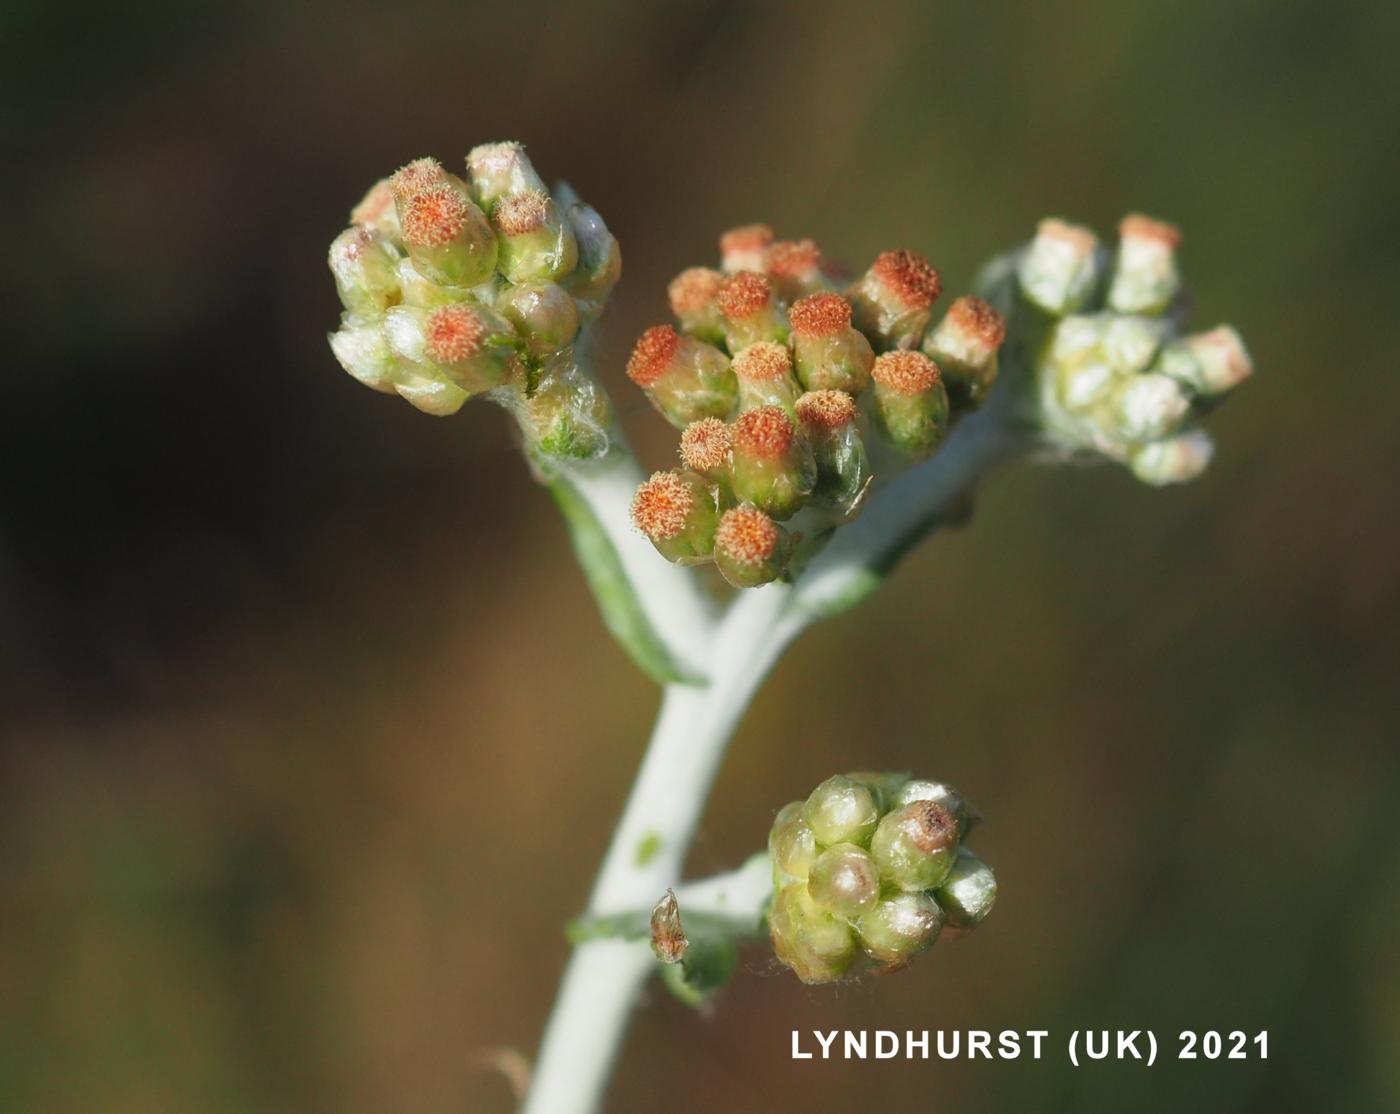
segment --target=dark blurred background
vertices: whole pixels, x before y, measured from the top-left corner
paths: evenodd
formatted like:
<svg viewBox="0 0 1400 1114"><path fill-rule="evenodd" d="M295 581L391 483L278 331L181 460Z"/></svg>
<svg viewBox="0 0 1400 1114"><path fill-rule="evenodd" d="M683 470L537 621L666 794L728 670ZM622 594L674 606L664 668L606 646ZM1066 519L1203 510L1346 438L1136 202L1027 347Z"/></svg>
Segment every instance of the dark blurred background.
<svg viewBox="0 0 1400 1114"><path fill-rule="evenodd" d="M712 1020L653 994L624 1055L611 1109L778 1110L1372 1111L1400 1108L1400 831L1396 335L1400 93L1394 73L1400 6L1243 3L523 4L65 4L10 0L0 7L6 336L0 530L0 1109L35 1114L82 1112L493 1112L511 1108L507 1083L480 1060L502 1046L532 1054L566 953L560 926L580 907L641 750L657 695L604 636L548 501L528 480L499 411L481 405L440 421L361 388L337 368L324 342L338 315L324 250L367 184L414 155L457 160L477 141L519 137L547 176L568 175L623 242L627 270L606 325L601 361L615 386L632 337L665 315L664 281L684 265L710 261L720 228L761 218L857 264L895 245L928 252L957 291L980 262L1055 212L1111 229L1128 208L1179 221L1201 326L1229 319L1246 335L1261 372L1211 423L1222 448L1209 476L1185 490L1146 491L1117 470L1009 470L984 485L973 529L936 538L863 608L807 635L774 674L728 759L691 866L710 873L760 846L774 809L837 769L878 764L944 776L967 790L990 817L976 843L1001 876L1002 904L983 930L890 979L807 991L754 951ZM1270 1031L1268 1062L1073 1068L1061 1062L828 1065L788 1061L791 1028L1092 1028ZM663 461L674 436L619 388L644 456Z"/></svg>

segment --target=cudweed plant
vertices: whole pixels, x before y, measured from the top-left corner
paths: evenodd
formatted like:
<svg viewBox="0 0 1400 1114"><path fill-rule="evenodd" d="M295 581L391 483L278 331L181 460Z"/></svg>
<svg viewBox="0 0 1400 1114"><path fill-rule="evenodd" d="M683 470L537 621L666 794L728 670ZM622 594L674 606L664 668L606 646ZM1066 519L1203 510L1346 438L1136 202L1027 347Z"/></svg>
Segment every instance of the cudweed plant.
<svg viewBox="0 0 1400 1114"><path fill-rule="evenodd" d="M787 645L811 623L850 608L876 588L913 544L939 527L964 521L976 481L1007 459L1115 461L1150 486L1188 482L1207 468L1213 445L1199 421L1252 370L1233 328L1188 333L1174 227L1136 214L1124 219L1111 249L1086 227L1045 219L1029 243L998 257L941 313L942 277L928 261L907 249L884 251L854 280L843 279L810 239L778 240L765 224L733 229L720 237L718 266L683 269L666 291L675 322L648 328L633 348L626 375L679 434L676 467L642 474L590 362L591 334L622 271L619 247L600 216L563 182L549 190L518 143L473 148L460 175L425 157L371 187L330 249L330 266L345 310L330 347L350 375L429 414L446 417L477 396L502 406L515 422L532 474L553 494L608 629L641 669L664 686L659 719L585 911L569 929L575 945L523 1105L528 1114L580 1114L597 1109L640 988L655 970L684 1002L707 1006L736 969L739 944L767 940L778 963L809 984L901 969L937 940L979 926L996 900L996 876L965 844L979 813L959 791L903 772L837 774L776 813L767 847L730 874L682 885L681 868L724 751L753 694Z"/></svg>

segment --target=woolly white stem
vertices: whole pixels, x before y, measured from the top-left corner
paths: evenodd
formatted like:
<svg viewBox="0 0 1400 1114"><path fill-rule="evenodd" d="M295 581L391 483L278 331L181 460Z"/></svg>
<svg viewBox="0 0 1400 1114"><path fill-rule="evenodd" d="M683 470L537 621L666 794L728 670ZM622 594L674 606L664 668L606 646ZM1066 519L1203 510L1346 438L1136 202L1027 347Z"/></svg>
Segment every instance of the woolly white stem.
<svg viewBox="0 0 1400 1114"><path fill-rule="evenodd" d="M707 686L667 685L651 742L596 882L587 913L596 917L649 906L675 885L730 738L757 688L790 641L815 619L850 604L875 582L905 548L955 506L978 476L1011 451L1013 445L992 413L976 415L961 425L938 456L899 477L874 499L859 522L844 529L793 585L774 585L738 594L710 645ZM523 1114L591 1114L598 1110L635 1002L656 961L644 943L596 939L579 945L570 961L541 1048Z"/></svg>

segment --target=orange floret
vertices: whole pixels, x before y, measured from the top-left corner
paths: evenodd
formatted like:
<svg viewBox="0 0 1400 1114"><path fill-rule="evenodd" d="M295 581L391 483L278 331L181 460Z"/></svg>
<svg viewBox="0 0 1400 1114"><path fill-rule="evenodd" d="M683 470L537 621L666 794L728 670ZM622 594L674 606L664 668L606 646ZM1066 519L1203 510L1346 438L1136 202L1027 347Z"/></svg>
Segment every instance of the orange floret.
<svg viewBox="0 0 1400 1114"><path fill-rule="evenodd" d="M941 293L942 288L940 275L924 257L908 250L897 250L882 253L872 266L872 273L910 309L922 309L932 304Z"/></svg>
<svg viewBox="0 0 1400 1114"><path fill-rule="evenodd" d="M743 506L727 510L719 521L715 536L716 548L742 564L759 564L771 558L777 547L780 537L778 527L768 515L754 507Z"/></svg>
<svg viewBox="0 0 1400 1114"><path fill-rule="evenodd" d="M911 350L900 350L882 354L875 360L871 374L876 383L903 395L915 395L931 389L940 382L939 369L932 359L920 352Z"/></svg>
<svg viewBox="0 0 1400 1114"><path fill-rule="evenodd" d="M656 541L666 541L679 535L684 529L689 515L693 508L694 493L689 485L673 472L657 472L638 487L631 504L631 514L634 524L650 538Z"/></svg>
<svg viewBox="0 0 1400 1114"><path fill-rule="evenodd" d="M644 388L651 386L663 375L674 359L680 343L680 336L671 325L659 325L646 330L636 343L626 368L627 375L637 385Z"/></svg>

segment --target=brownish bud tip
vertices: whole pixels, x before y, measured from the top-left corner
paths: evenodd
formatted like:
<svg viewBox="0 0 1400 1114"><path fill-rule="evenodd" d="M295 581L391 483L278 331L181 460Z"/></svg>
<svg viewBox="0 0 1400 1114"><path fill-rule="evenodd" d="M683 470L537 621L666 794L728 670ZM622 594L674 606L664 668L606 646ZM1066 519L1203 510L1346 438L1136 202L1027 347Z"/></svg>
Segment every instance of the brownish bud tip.
<svg viewBox="0 0 1400 1114"><path fill-rule="evenodd" d="M486 335L486 329L479 315L466 305L454 304L441 307L433 311L428 318L424 329L426 354L435 362L449 365L469 358L481 351Z"/></svg>
<svg viewBox="0 0 1400 1114"><path fill-rule="evenodd" d="M721 235L719 241L720 254L725 257L751 253L760 254L767 249L774 239L774 232L770 226L760 223L732 228Z"/></svg>
<svg viewBox="0 0 1400 1114"><path fill-rule="evenodd" d="M832 293L817 293L801 299L794 303L789 310L789 319L793 333L810 336L830 336L841 332L850 325L852 317L852 307L844 298Z"/></svg>
<svg viewBox="0 0 1400 1114"><path fill-rule="evenodd" d="M927 800L917 802L910 806L910 814L904 828L915 847L925 855L953 846L958 837L958 826L956 818L944 805L936 801Z"/></svg>
<svg viewBox="0 0 1400 1114"><path fill-rule="evenodd" d="M1142 214L1134 213L1124 217L1119 225L1120 236L1125 239L1134 238L1159 241L1172 250L1179 248L1182 237L1178 228L1169 223L1150 218Z"/></svg>
<svg viewBox="0 0 1400 1114"><path fill-rule="evenodd" d="M779 241L772 244L765 250L763 258L765 272L775 277L805 278L820 270L822 263L822 256L816 244L810 238L794 241Z"/></svg>
<svg viewBox="0 0 1400 1114"><path fill-rule="evenodd" d="M726 511L720 520L715 536L716 548L742 564L759 564L770 559L776 550L780 539L779 529L772 519L762 511L750 506L741 506Z"/></svg>
<svg viewBox="0 0 1400 1114"><path fill-rule="evenodd" d="M766 341L755 343L744 348L733 359L732 368L737 378L754 382L786 379L791 373L792 367L791 355L784 345Z"/></svg>
<svg viewBox="0 0 1400 1114"><path fill-rule="evenodd" d="M792 442L795 431L791 421L783 410L776 406L765 406L741 414L733 423L732 434L734 447L752 457L763 459L777 459L787 452Z"/></svg>
<svg viewBox="0 0 1400 1114"><path fill-rule="evenodd" d="M932 304L942 292L941 279L938 273L924 257L907 250L885 251L876 260L871 269L874 275L910 309L923 309Z"/></svg>
<svg viewBox="0 0 1400 1114"><path fill-rule="evenodd" d="M684 270L672 280L668 287L668 298L672 312L679 316L698 311L709 305L717 295L723 276L720 272L708 268L697 267Z"/></svg>
<svg viewBox="0 0 1400 1114"><path fill-rule="evenodd" d="M377 183L351 212L351 223L358 225L371 225L376 223L394 207L394 195L388 179Z"/></svg>
<svg viewBox="0 0 1400 1114"><path fill-rule="evenodd" d="M908 395L920 394L936 386L940 380L939 369L932 359L920 352L911 350L898 350L885 353L876 358L871 373L876 383L899 394Z"/></svg>
<svg viewBox="0 0 1400 1114"><path fill-rule="evenodd" d="M731 320L748 317L764 309L772 301L772 288L766 276L752 271L739 271L724 278L717 291L716 304L722 315Z"/></svg>
<svg viewBox="0 0 1400 1114"><path fill-rule="evenodd" d="M855 420L857 413L855 401L848 393L838 390L819 390L805 393L796 401L796 410L799 420L804 424L821 429L834 430L844 427Z"/></svg>
<svg viewBox="0 0 1400 1114"><path fill-rule="evenodd" d="M698 473L706 473L722 467L727 460L732 444L732 437L728 426L718 418L711 417L698 420L687 426L681 435L679 453L686 467Z"/></svg>
<svg viewBox="0 0 1400 1114"><path fill-rule="evenodd" d="M685 527L688 516L693 508L693 491L675 472L656 472L636 490L631 507L631 516L635 525L653 541L666 541L679 535Z"/></svg>
<svg viewBox="0 0 1400 1114"><path fill-rule="evenodd" d="M493 211L493 217L502 234L511 236L524 235L538 230L547 222L549 211L549 198L543 192L532 190L523 193L505 197L498 202Z"/></svg>
<svg viewBox="0 0 1400 1114"><path fill-rule="evenodd" d="M999 348L1005 340L1006 330L1005 322L1001 314L985 301L975 297L965 296L957 299L948 310L949 321L965 336L990 349Z"/></svg>
<svg viewBox="0 0 1400 1114"><path fill-rule="evenodd" d="M409 244L420 247L439 247L449 243L461 233L466 224L469 214L466 203L457 190L448 185L438 185L423 189L407 197L401 216L402 237Z"/></svg>
<svg viewBox="0 0 1400 1114"><path fill-rule="evenodd" d="M1079 253L1085 255L1093 251L1097 244L1097 238L1092 231L1081 226L1074 225L1057 218L1047 218L1040 221L1037 227L1037 236L1062 241L1070 245Z"/></svg>
<svg viewBox="0 0 1400 1114"><path fill-rule="evenodd" d="M659 325L646 330L638 340L629 359L626 370L629 379L644 389L655 383L664 373L674 358L680 343L679 335L671 325Z"/></svg>

